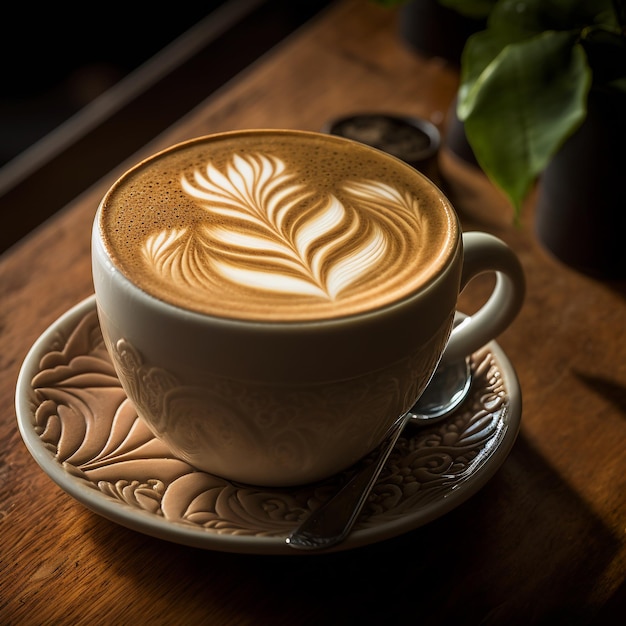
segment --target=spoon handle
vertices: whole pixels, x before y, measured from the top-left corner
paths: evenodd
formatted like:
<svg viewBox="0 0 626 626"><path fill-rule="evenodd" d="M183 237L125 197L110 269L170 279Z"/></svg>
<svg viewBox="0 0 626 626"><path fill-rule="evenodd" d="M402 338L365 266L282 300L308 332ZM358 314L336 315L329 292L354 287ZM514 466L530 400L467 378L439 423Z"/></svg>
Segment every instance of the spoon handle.
<svg viewBox="0 0 626 626"><path fill-rule="evenodd" d="M375 450L373 460L360 469L338 492L319 508L313 511L286 539L286 543L295 549L312 550L329 548L341 542L348 536L401 433L410 418L409 412L396 421L385 438Z"/></svg>

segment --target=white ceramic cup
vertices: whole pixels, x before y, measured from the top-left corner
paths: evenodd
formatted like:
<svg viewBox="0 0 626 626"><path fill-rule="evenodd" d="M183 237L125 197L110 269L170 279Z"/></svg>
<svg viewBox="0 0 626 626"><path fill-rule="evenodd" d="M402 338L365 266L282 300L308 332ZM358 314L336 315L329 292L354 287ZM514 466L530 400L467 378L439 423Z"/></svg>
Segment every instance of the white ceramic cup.
<svg viewBox="0 0 626 626"><path fill-rule="evenodd" d="M93 275L99 318L104 338L124 390L154 434L164 440L176 454L201 470L235 481L266 486L286 486L322 480L346 468L367 454L380 442L393 422L413 406L442 358L460 358L471 354L507 328L520 310L524 295L524 276L517 256L499 239L479 231L462 234L455 213L443 194L418 172L406 170L403 175L414 176L436 196L447 218L445 254L439 256L439 269L427 283L381 307L352 314L311 320L250 320L204 313L167 302L146 292L122 271L104 241L102 212L108 198L128 175L116 182L99 207L94 224L92 240ZM496 283L487 303L458 327L452 330L458 295L472 278L484 272L496 272ZM307 141L317 134L294 131L241 131L255 134L284 133L292 139ZM182 143L137 165L144 170L173 152L186 149ZM372 158L390 159L394 167L409 168L398 160L375 150ZM190 143L216 141L215 137L194 139Z"/></svg>

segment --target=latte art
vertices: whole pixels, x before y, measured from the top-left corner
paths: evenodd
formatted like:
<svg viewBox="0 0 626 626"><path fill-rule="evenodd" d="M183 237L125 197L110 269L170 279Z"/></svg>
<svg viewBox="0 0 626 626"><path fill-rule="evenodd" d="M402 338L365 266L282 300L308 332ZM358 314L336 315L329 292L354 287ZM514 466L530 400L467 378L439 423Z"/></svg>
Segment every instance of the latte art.
<svg viewBox="0 0 626 626"><path fill-rule="evenodd" d="M103 203L101 223L110 253L124 274L148 292L174 304L213 315L273 320L316 319L352 314L385 304L414 290L439 271L451 215L437 206L435 188L404 164L353 142L310 133L303 136L258 131L189 144L186 150L165 152L139 166L117 184Z"/></svg>
<svg viewBox="0 0 626 626"><path fill-rule="evenodd" d="M206 174L196 171L192 182L183 176L181 186L208 214L207 224L197 230L161 231L149 236L143 249L147 263L162 280L182 280L191 289L209 290L222 280L232 282L238 287L334 300L366 274L403 261L399 254L407 250L393 250L383 228L384 223L393 224L405 239L413 231L419 231L419 211L409 196L403 197L384 183L364 182L344 185L347 200L345 204L332 195L318 199L314 191L297 183L297 175L288 173L282 160L262 155L236 156L224 174L208 163ZM368 216L361 215L367 205ZM361 211L354 209L362 202Z"/></svg>

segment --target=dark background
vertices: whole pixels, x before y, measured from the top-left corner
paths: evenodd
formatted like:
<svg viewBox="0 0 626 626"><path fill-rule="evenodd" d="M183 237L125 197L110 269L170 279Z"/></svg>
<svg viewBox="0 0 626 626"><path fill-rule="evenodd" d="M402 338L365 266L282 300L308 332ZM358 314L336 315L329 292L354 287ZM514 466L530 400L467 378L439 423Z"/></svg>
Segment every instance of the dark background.
<svg viewBox="0 0 626 626"><path fill-rule="evenodd" d="M201 3L185 2L174 6L184 10L166 12L153 4L128 2L125 9L120 5L105 3L86 3L78 13L58 3L41 3L19 2L14 5L10 19L4 16L0 41L0 58L4 60L0 85L0 167L64 121L171 42L227 0L207 0ZM140 7L149 11L149 15L142 14Z"/></svg>
<svg viewBox="0 0 626 626"><path fill-rule="evenodd" d="M0 85L0 225L0 254L14 244L88 188L332 2L328 0L215 0L172 2L170 12L155 3L134 3L129 0L124 6L109 2L80 5L77 12L51 3L35 7L24 1L15 5L11 17L0 22L0 57L3 61ZM202 28L201 47L191 46L194 51L147 86L137 78L158 65L171 42L197 40L188 33L209 22L210 28ZM111 96L117 83L122 80L142 88L119 103L119 107L84 128L74 122L87 120L90 103L97 109L100 95ZM67 132L66 120L73 122L71 132ZM214 24L229 25L223 28L213 29Z"/></svg>

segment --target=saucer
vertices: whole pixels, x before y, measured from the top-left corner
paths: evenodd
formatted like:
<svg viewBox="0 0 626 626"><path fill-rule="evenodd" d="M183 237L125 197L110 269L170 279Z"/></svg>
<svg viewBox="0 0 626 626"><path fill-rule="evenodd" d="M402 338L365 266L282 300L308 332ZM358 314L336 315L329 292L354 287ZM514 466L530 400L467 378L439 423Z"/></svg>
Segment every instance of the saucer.
<svg viewBox="0 0 626 626"><path fill-rule="evenodd" d="M66 312L39 337L24 360L17 383L16 406L19 429L28 450L45 473L67 493L89 509L125 527L172 542L205 549L252 554L295 554L284 539L308 513L330 497L349 476L349 470L319 484L279 489L237 484L195 469L175 455L149 431L122 390L102 340L93 295ZM346 550L378 542L408 532L438 518L473 496L495 473L510 453L519 429L521 417L521 395L515 370L496 341L472 355L473 387L468 398L451 417L429 427L408 426L393 451L350 536L332 551Z"/></svg>

